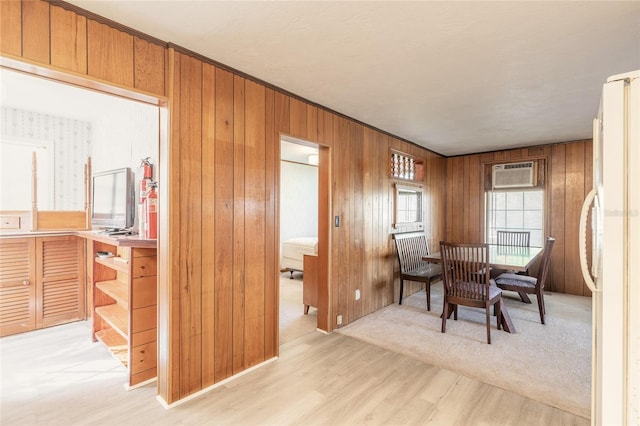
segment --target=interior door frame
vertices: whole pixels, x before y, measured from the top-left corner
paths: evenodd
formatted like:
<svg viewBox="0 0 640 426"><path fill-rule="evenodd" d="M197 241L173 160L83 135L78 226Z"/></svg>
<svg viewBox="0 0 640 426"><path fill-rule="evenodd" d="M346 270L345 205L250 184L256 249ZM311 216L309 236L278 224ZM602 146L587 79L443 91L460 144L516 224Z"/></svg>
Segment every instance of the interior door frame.
<svg viewBox="0 0 640 426"><path fill-rule="evenodd" d="M160 183L159 190L159 213L158 217L159 237L157 242L158 264L157 276L158 296L157 325L159 334L166 336L169 330L170 302L167 291L170 270L169 251L167 241L169 222L169 184L168 180L170 163L168 159L169 143L169 100L167 96L162 96L140 91L133 88L122 87L88 76L47 66L2 52L0 56L0 68L23 73L34 76L47 79L57 83L68 84L83 89L96 91L105 94L157 106L159 111L159 128L158 154L159 158L158 179ZM168 373L166 362L170 357L168 340L158 340L158 360L166 360L158 363L158 383L167 380ZM83 278L85 282L85 292L92 281L92 265L87 263ZM87 310L93 305L87 302L85 306L85 317L88 317ZM163 346L161 342L168 343Z"/></svg>
<svg viewBox="0 0 640 426"><path fill-rule="evenodd" d="M315 141L295 137L281 132L278 141L278 158L280 158L280 141L284 140L288 142L317 147L319 155L318 175L318 276L317 329L327 333L332 331L331 326L330 282L331 270L330 252L331 238L331 172L332 154L331 147ZM280 217L280 196L281 174L280 163L278 163L277 196L277 216ZM278 221L278 229L275 233L278 237L278 252L275 258L275 270L278 275L280 268L279 262L280 258L280 230ZM279 313L279 296L276 300L278 304L277 310ZM275 276L275 282L279 281L279 275Z"/></svg>

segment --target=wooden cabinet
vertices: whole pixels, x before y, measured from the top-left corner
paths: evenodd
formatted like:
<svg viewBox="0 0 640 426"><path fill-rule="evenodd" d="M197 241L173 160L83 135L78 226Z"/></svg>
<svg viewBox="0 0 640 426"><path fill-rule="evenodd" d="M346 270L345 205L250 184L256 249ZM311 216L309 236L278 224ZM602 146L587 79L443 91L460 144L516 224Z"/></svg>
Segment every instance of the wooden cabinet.
<svg viewBox="0 0 640 426"><path fill-rule="evenodd" d="M35 310L36 302L36 285L35 278L36 274L35 247L35 238L0 239L0 337L36 329L36 314Z"/></svg>
<svg viewBox="0 0 640 426"><path fill-rule="evenodd" d="M303 295L304 313L307 314L310 306L317 307L318 291L318 255L304 255L303 260Z"/></svg>
<svg viewBox="0 0 640 426"><path fill-rule="evenodd" d="M85 315L84 294L84 241L76 236L49 236L45 237L0 238L0 336L4 336L84 319Z"/></svg>
<svg viewBox="0 0 640 426"><path fill-rule="evenodd" d="M99 241L91 241L93 257L93 338L102 342L129 370L128 386L140 385L157 377L157 301L156 248L126 247L112 245ZM114 253L114 257L100 258L96 254L99 250Z"/></svg>
<svg viewBox="0 0 640 426"><path fill-rule="evenodd" d="M85 315L84 280L84 244L83 240L75 236L36 237L36 280L38 284L36 298L36 328L42 328L84 319Z"/></svg>

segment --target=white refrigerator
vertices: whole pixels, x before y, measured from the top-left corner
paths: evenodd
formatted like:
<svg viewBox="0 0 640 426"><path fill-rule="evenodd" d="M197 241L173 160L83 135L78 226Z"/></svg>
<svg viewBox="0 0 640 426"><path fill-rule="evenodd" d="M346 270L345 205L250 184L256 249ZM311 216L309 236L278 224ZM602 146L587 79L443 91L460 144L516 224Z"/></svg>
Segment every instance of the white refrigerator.
<svg viewBox="0 0 640 426"><path fill-rule="evenodd" d="M598 117L594 120L593 159L594 187L584 202L580 224L580 240L582 271L586 282L592 290L593 315L592 374L592 407L591 424L596 425L640 425L640 129L640 70L609 77L604 85ZM586 236L589 231L592 236L591 265L587 261ZM591 215L590 227L588 223L589 211Z"/></svg>

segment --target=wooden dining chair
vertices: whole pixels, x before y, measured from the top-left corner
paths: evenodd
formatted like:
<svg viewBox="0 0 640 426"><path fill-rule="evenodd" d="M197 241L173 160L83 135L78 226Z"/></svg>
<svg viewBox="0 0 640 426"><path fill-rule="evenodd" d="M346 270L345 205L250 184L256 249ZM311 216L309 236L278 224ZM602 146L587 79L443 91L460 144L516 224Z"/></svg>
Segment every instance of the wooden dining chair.
<svg viewBox="0 0 640 426"><path fill-rule="evenodd" d="M523 302L528 303L532 303L526 295L535 294L537 298L541 324L545 324L544 316L546 312L544 300L544 289L547 278L549 274L551 255L555 239L549 236L546 240L539 271L538 277L533 277L511 273L504 273L498 276L495 281L497 285L500 289L518 292Z"/></svg>
<svg viewBox="0 0 640 426"><path fill-rule="evenodd" d="M496 244L500 246L530 247L530 231L497 231L497 237ZM491 273L491 278L495 278L500 275L504 273L511 272L516 273L513 271L509 271L504 269L500 269L492 268ZM528 270L521 273L528 276Z"/></svg>
<svg viewBox="0 0 640 426"><path fill-rule="evenodd" d="M484 308L486 313L487 344L491 344L490 322L491 314L491 306L495 304L495 313L497 320L497 329L501 330L501 298L502 290L491 283L489 265L489 248L487 244L457 244L445 242L440 242L442 260L444 295L442 322L442 333L446 332L446 321L453 311L455 321L457 319L458 305L480 308Z"/></svg>
<svg viewBox="0 0 640 426"><path fill-rule="evenodd" d="M393 238L395 242L400 271L400 283L399 304L402 305L404 280L425 283L425 288L427 304L427 310L430 311L430 290L431 284L441 278L441 266L422 260L423 257L429 254L428 246L426 236L424 232L411 232L407 233L394 234Z"/></svg>
<svg viewBox="0 0 640 426"><path fill-rule="evenodd" d="M526 231L497 231L497 245L528 247L530 246L530 232Z"/></svg>

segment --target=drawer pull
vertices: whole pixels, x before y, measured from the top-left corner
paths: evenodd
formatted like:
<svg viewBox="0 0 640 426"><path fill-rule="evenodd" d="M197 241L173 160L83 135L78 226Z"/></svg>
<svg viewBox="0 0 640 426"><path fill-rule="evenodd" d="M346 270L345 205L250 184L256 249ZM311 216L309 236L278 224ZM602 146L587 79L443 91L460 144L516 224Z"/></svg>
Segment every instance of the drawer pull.
<svg viewBox="0 0 640 426"><path fill-rule="evenodd" d="M31 285L30 284L30 281L28 280L23 280L22 283L22 285L27 286Z"/></svg>

